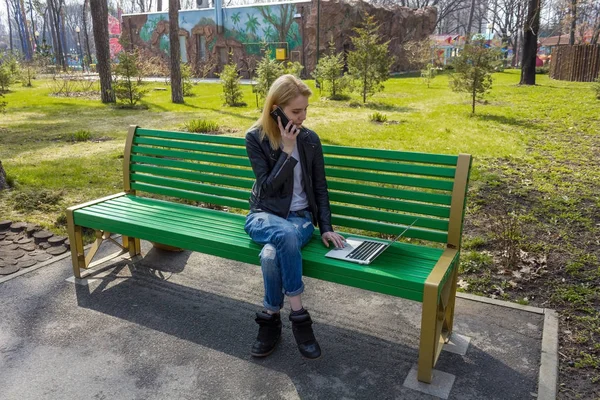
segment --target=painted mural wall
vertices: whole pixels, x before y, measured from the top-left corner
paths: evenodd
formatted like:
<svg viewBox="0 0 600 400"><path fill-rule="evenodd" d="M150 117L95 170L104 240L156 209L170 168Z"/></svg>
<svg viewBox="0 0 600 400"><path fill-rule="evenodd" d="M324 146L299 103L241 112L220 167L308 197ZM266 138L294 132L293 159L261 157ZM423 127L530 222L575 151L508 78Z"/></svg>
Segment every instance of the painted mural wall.
<svg viewBox="0 0 600 400"><path fill-rule="evenodd" d="M277 48L286 60L300 62L305 68L305 72L311 72L315 68L317 56L317 34L320 55L327 52L328 42L333 41L337 51L345 53L352 49L351 39L355 35L354 28L362 25L365 13L372 15L380 25L379 32L383 40L389 40L389 52L396 57L391 71L402 71L410 67L402 45L408 40L426 39L434 31L438 11L432 7L417 9L396 6L377 7L363 1L351 0L320 0L320 14L317 14L317 0L306 1L252 6L201 9L195 10L181 10L179 14L179 26L180 48L183 62L189 62L197 72L207 65L214 65L210 72L220 72L230 58L237 64L244 76L248 77L253 66L262 56L262 43L267 42L270 46L269 56L275 57ZM133 48L139 49L143 56L160 56L168 65L169 53L169 34L168 13L123 14L121 43L126 43Z"/></svg>
<svg viewBox="0 0 600 400"><path fill-rule="evenodd" d="M233 52L233 59L242 67L242 60L249 57L262 58L262 43L267 42L272 51L270 56L275 57L275 48L285 49L287 59L299 59L302 43L301 29L294 17L297 12L296 3L274 5L227 8L222 9L222 26L218 27L216 23L217 15L214 8L194 10L181 10L179 14L180 41L182 61L195 65L214 61L216 73L229 61L229 53ZM168 13L149 13L151 14L123 15L123 27L122 42L137 48L144 49L155 55L159 54L168 60L170 52Z"/></svg>

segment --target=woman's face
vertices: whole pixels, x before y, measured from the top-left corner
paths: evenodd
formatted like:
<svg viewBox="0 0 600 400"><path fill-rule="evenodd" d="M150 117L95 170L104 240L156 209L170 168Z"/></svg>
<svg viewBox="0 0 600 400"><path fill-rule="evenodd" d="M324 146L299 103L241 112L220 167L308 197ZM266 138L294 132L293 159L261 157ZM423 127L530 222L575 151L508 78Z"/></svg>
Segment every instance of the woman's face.
<svg viewBox="0 0 600 400"><path fill-rule="evenodd" d="M300 127L306 118L307 114L308 102L308 98L303 95L299 95L289 102L286 106L282 108L284 112L293 124Z"/></svg>

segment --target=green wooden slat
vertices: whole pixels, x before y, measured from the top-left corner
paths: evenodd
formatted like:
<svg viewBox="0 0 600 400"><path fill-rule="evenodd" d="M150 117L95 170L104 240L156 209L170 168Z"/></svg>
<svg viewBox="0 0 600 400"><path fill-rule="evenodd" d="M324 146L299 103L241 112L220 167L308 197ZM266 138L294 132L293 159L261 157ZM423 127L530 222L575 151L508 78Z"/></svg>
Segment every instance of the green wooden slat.
<svg viewBox="0 0 600 400"><path fill-rule="evenodd" d="M360 171L350 171L346 169L341 169L334 167L325 166L326 174L328 180L333 177L353 180L357 181L361 180L371 183L385 183L403 186L417 187L443 190L452 192L453 187L453 181L447 180L438 180L422 178L411 177L399 175L386 174Z"/></svg>
<svg viewBox="0 0 600 400"><path fill-rule="evenodd" d="M368 221L335 215L332 215L332 225L358 229L392 235L397 235L403 230L397 225ZM447 243L447 233L443 232L431 231L416 228L412 228L405 233L404 237L426 240L441 243Z"/></svg>
<svg viewBox="0 0 600 400"><path fill-rule="evenodd" d="M423 296L423 285L419 286L421 290L410 290L408 289L362 279L329 273L322 270L319 265L314 265L316 266L310 264L303 266L303 275L322 280L354 287L371 291L403 298L415 301L422 302Z"/></svg>
<svg viewBox="0 0 600 400"><path fill-rule="evenodd" d="M220 164L225 164L250 167L250 163L248 158L212 155L203 153L194 153L182 151L137 146L133 145L132 148L132 153L137 154L141 154L168 157L183 160L187 159L190 160L209 162Z"/></svg>
<svg viewBox="0 0 600 400"><path fill-rule="evenodd" d="M420 162L425 163L445 165L456 165L458 160L458 156L425 153L409 152L405 152L392 150L374 149L352 147L328 145L322 145L325 154L358 157L366 157L398 161Z"/></svg>
<svg viewBox="0 0 600 400"><path fill-rule="evenodd" d="M439 217L448 218L450 213L450 208L443 206L418 203L375 197L333 191L329 191L329 195L330 201L334 202L347 203L353 205L360 205L364 206L391 210L400 211Z"/></svg>
<svg viewBox="0 0 600 400"><path fill-rule="evenodd" d="M141 239L152 240L171 245L186 248L232 259L236 259L241 255L253 255L257 258L253 263L257 263L259 248L248 238L244 241L239 243L232 252L231 246L235 244L225 237L214 237L211 232L209 236L203 236L196 230L183 231L179 230L168 231L149 225L144 226L139 225L139 221L126 220L120 223L110 220L106 221L101 217L95 214L91 215L84 209L77 211L77 223L97 229L105 229L113 232L136 237ZM414 282L406 281L402 275L402 265L398 266L384 274L374 270L370 273L367 268L356 268L353 264L351 268L347 268L349 263L333 268L351 278L362 277L374 283L378 282L386 285L394 284L402 286L408 286L423 287L422 282ZM325 257L320 257L312 262L325 271L331 270L332 266ZM327 268L323 269L323 264L327 262ZM308 268L312 261L306 261ZM203 243L203 240L210 242L209 245ZM192 240L202 238L202 240Z"/></svg>
<svg viewBox="0 0 600 400"><path fill-rule="evenodd" d="M246 168L234 168L211 164L202 163L202 164L196 162L175 160L166 158L144 156L133 154L130 159L135 163L147 164L161 166L192 170L196 171L213 173L238 177L242 177L254 179L255 177L253 172L250 167Z"/></svg>
<svg viewBox="0 0 600 400"><path fill-rule="evenodd" d="M419 216L408 215L376 210L331 204L331 212L334 214L353 217L399 224L410 225L418 218L414 226L445 231L448 231L448 220L436 219Z"/></svg>
<svg viewBox="0 0 600 400"><path fill-rule="evenodd" d="M136 136L145 136L163 138L167 138L192 141L197 142L217 143L222 144L235 145L245 147L245 139L243 138L234 137L219 135L212 135L199 133L181 132L177 132L161 130L154 130L142 128L137 128L136 132Z"/></svg>
<svg viewBox="0 0 600 400"><path fill-rule="evenodd" d="M403 164L370 160L366 159L353 159L325 156L324 159L326 165L331 166L380 171L389 172L410 174L426 176L433 176L438 177L453 178L455 174L455 168L441 167L437 167L425 165L411 164Z"/></svg>
<svg viewBox="0 0 600 400"><path fill-rule="evenodd" d="M132 183L145 183L157 186L162 186L168 188L182 189L191 192L204 193L224 197L235 198L243 200L249 198L249 194L248 191L233 189L229 188L179 180L153 176L143 174L135 173L131 175Z"/></svg>
<svg viewBox="0 0 600 400"><path fill-rule="evenodd" d="M227 176L206 174L202 173L185 171L176 169L172 169L135 164L130 167L131 172L137 172L148 173L153 175L191 180L195 181L215 183L226 186L231 186L240 187L246 189L251 189L254 181L252 180L232 178ZM132 174L131 179L135 179L134 175Z"/></svg>
<svg viewBox="0 0 600 400"><path fill-rule="evenodd" d="M328 179L327 183L330 190L335 190L356 193L369 194L378 196L409 200L446 205L451 205L451 196L446 194L423 192L401 189L346 182Z"/></svg>
<svg viewBox="0 0 600 400"><path fill-rule="evenodd" d="M131 185L132 189L150 193L158 194L166 196L191 200L231 207L243 209L248 209L249 205L248 201L245 201L217 196L213 195L187 191L185 190L173 189L157 186L141 183L133 182Z"/></svg>
<svg viewBox="0 0 600 400"><path fill-rule="evenodd" d="M227 146L221 145L197 143L193 142L175 141L159 139L139 137L134 138L134 145L147 145L170 148L171 149L180 149L211 153L231 155L247 157L247 153L245 148Z"/></svg>

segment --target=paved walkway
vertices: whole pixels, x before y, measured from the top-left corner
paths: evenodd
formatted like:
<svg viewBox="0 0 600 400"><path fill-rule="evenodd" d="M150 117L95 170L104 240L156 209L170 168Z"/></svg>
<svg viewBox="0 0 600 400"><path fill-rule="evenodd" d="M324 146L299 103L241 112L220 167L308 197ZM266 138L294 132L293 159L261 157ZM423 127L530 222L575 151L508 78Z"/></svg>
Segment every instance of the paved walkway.
<svg viewBox="0 0 600 400"><path fill-rule="evenodd" d="M255 266L189 252L169 253L153 249L144 241L144 258L135 262L123 261L113 263L102 273L79 284L72 283L70 259L67 255L31 272L0 283L0 386L2 399L392 399L535 399L540 388L547 397L546 381L553 382L553 365L542 365L544 383L539 388L540 362L544 359L542 339L548 319L543 310L519 306L515 308L464 298L457 299L455 332L469 338L466 354L443 351L436 369L441 377L449 374L452 381L447 389L431 385L414 385L410 378L417 361L421 309L419 303L307 278L305 302L315 320L315 331L323 350L322 358L313 362L302 359L295 346L289 322L285 312L283 338L276 351L265 359L254 359L248 353L257 331L252 314L259 309L262 286L260 270ZM116 250L109 244L101 249L105 254ZM423 388L432 390L433 395L418 391Z"/></svg>

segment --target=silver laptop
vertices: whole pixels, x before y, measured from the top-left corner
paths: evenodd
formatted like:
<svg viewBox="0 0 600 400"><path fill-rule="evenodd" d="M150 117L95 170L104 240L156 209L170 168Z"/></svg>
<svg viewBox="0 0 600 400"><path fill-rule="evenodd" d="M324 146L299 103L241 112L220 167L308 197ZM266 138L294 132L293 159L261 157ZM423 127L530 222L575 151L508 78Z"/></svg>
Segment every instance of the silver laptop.
<svg viewBox="0 0 600 400"><path fill-rule="evenodd" d="M389 247L393 243L397 241L417 222L418 218L413 221L413 223L405 228L396 238L389 242L376 240L368 240L350 237L346 239L344 248L338 249L333 249L324 256L365 265L369 264L373 261Z"/></svg>

